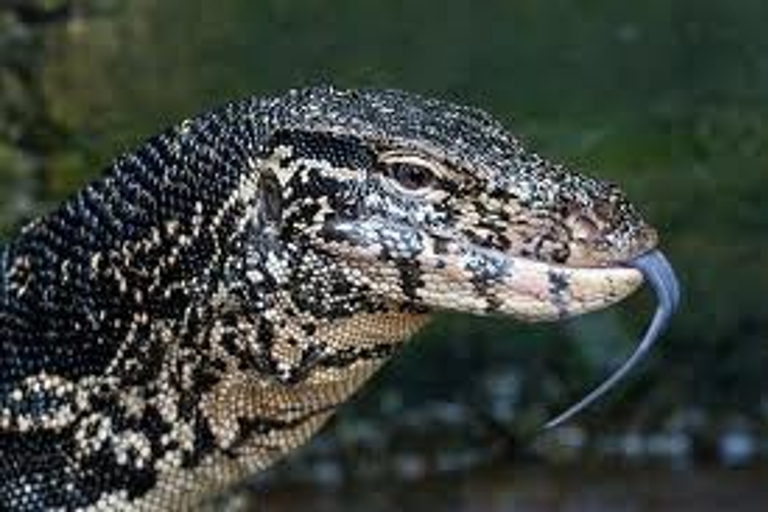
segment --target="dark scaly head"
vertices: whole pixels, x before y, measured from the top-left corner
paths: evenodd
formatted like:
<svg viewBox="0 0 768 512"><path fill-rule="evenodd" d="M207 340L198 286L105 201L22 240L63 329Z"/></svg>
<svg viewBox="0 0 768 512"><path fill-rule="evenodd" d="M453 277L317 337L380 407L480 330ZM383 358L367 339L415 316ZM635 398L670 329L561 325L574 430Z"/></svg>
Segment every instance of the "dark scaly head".
<svg viewBox="0 0 768 512"><path fill-rule="evenodd" d="M330 255L352 284L367 292L373 301L424 313L440 310L503 314L530 321L556 320L603 308L622 300L649 277L662 298L659 315L634 357L603 386L553 423L558 423L599 396L628 371L653 342L676 305L678 292L674 276L656 247L658 237L617 186L573 172L531 153L511 134L482 111L392 91L341 91L319 89L296 92L281 105L286 115L271 140L266 161L282 191L284 236L321 254Z"/></svg>
<svg viewBox="0 0 768 512"><path fill-rule="evenodd" d="M271 139L267 160L282 190L284 235L323 253L331 254L381 300L430 310L445 309L481 313L500 313L530 320L558 319L603 307L622 299L642 282L641 274L627 263L656 247L656 232L648 226L616 186L566 170L526 150L508 131L480 111L395 92L343 92L314 90L298 94L296 104L288 105L305 119L294 127L289 120Z"/></svg>

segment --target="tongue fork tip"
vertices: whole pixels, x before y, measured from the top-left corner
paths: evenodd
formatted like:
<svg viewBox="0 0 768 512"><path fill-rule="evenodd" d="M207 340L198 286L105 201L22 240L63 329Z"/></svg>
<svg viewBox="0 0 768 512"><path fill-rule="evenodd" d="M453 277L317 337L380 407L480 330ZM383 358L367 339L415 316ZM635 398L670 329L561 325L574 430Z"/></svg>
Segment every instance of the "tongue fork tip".
<svg viewBox="0 0 768 512"><path fill-rule="evenodd" d="M652 287L658 300L658 304L654 316L641 341L629 358L602 383L581 400L548 422L544 428L548 430L563 423L600 398L626 376L650 349L667 326L670 318L679 305L680 299L679 283L669 262L660 251L656 250L642 255L631 262L630 266L637 268Z"/></svg>

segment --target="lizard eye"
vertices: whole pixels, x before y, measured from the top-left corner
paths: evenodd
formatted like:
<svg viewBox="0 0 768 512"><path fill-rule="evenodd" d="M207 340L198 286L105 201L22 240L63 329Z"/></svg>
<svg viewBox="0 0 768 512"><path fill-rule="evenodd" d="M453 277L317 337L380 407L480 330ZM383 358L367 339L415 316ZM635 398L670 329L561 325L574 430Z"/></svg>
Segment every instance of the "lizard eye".
<svg viewBox="0 0 768 512"><path fill-rule="evenodd" d="M401 162L394 162L387 165L386 170L386 175L403 187L410 190L416 190L424 188L428 186L433 182L434 176L431 170L426 167L417 164Z"/></svg>
<svg viewBox="0 0 768 512"><path fill-rule="evenodd" d="M383 175L403 189L410 191L420 191L434 184L438 173L430 162L418 157L411 155L401 155L386 155L382 161L383 165Z"/></svg>

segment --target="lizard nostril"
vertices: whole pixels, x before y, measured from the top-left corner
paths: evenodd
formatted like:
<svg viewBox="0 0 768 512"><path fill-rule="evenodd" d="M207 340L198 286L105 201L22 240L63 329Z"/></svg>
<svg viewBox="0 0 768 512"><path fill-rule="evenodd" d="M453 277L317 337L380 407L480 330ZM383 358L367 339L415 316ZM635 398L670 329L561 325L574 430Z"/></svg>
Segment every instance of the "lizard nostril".
<svg viewBox="0 0 768 512"><path fill-rule="evenodd" d="M589 242L596 240L600 237L600 229L595 221L588 217L582 214L577 214L569 219L568 224L571 230L573 238L577 240Z"/></svg>

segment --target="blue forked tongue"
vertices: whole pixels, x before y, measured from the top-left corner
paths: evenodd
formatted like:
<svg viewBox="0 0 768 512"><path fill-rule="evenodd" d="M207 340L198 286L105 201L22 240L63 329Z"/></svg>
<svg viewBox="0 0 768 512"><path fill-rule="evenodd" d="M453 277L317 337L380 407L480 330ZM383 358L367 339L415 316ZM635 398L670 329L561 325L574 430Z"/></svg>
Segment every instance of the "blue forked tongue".
<svg viewBox="0 0 768 512"><path fill-rule="evenodd" d="M639 270L651 285L657 298L658 304L653 318L642 339L630 357L608 378L586 396L550 421L545 425L546 429L554 428L568 420L604 395L626 376L647 353L667 326L680 301L680 291L678 281L671 266L668 261L660 251L654 250L635 259L628 265Z"/></svg>

